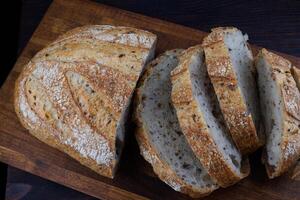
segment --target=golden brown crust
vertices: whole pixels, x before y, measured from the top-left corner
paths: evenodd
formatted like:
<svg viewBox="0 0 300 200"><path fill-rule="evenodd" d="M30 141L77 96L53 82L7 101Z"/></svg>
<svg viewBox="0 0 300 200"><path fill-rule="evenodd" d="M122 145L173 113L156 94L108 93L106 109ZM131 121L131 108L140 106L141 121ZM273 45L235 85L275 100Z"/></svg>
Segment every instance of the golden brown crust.
<svg viewBox="0 0 300 200"><path fill-rule="evenodd" d="M189 185L180 178L174 171L159 155L156 149L152 144L148 136L149 131L142 119L141 115L140 115L142 107L143 102L142 93L145 80L150 76L154 68L163 58L169 54L175 53L179 50L172 50L166 52L157 58L153 61L147 66L145 71L139 82L138 87L136 90L134 105L135 109L134 114L134 120L137 126L135 133L136 138L139 146L141 155L152 165L154 171L159 177L163 181L169 185L174 189L183 193L187 194L193 198L197 198L209 195L212 191L207 190L203 189L199 192L199 188Z"/></svg>
<svg viewBox="0 0 300 200"><path fill-rule="evenodd" d="M153 49L156 41L156 36L148 32L131 28L108 26L86 26L72 30L38 53L24 68L16 82L15 95L15 110L22 124L34 136L45 143L66 153L84 165L105 176L112 178L117 166L116 138L117 126L120 121L130 99L142 69ZM134 38L127 37L130 31L134 32ZM105 34L97 29L107 29ZM114 65L118 62L123 64Z"/></svg>
<svg viewBox="0 0 300 200"><path fill-rule="evenodd" d="M240 151L245 155L254 151L263 144L260 138L258 137L253 118L250 113L247 112L247 108L238 84L237 78L233 70L232 61L231 62L229 51L223 40L225 33L237 31L236 28L227 27L223 28L219 28L213 29L212 33L207 36L203 41L205 56L205 60L207 67L209 76L211 80L219 101L224 118L234 141Z"/></svg>
<svg viewBox="0 0 300 200"><path fill-rule="evenodd" d="M140 73L140 63L144 61L143 65L148 60L149 54L149 48L139 47L139 43L135 45L126 43L125 39L121 40L111 41L111 38L104 38L110 41L102 40L103 38L98 35L102 35L96 32L93 36L93 32L89 32L82 35L80 34L75 37L68 37L62 40L58 40L51 44L46 48L37 53L37 55L31 60L33 61L56 60L61 62L84 61L93 61L105 66L108 66L112 69L116 69L124 74L131 75L135 75ZM153 34L151 41L154 47L157 39Z"/></svg>
<svg viewBox="0 0 300 200"><path fill-rule="evenodd" d="M38 139L43 142L66 153L84 165L89 166L93 170L100 174L104 174L108 177L113 177L113 165L116 164L112 162L110 167L105 167L95 164L95 160L78 156L78 153L73 150L70 146L63 144L59 141L58 137L53 137L49 134L57 135L57 131L52 127L46 124L45 120L40 119L39 120L34 111L32 111L36 117L36 121L30 121L30 118L23 116L23 111L21 111L20 103L21 101L22 95L20 95L20 92L25 93L24 89L24 85L19 84L22 80L26 79L26 77L30 76L30 72L32 71L32 67L29 63L24 69L21 73L16 82L14 95L14 99L15 103L14 105L16 113L21 123L25 128L29 130L30 134L31 134ZM28 109L32 109L29 106Z"/></svg>
<svg viewBox="0 0 300 200"><path fill-rule="evenodd" d="M150 49L153 45L156 39L156 35L150 32L143 30L138 29L131 27L118 26L106 25L86 25L71 30L62 35L53 42L55 45L55 43L76 38L91 38L95 40L103 40L111 43L115 43L122 44L126 46L130 46L135 47L142 49Z"/></svg>
<svg viewBox="0 0 300 200"><path fill-rule="evenodd" d="M216 42L224 40L223 39L225 34L230 33L232 33L238 31L238 29L234 27L219 27L211 29L211 33L203 39L202 46L205 46L210 45Z"/></svg>
<svg viewBox="0 0 300 200"><path fill-rule="evenodd" d="M243 173L237 174L228 164L218 149L217 145L209 134L209 130L202 114L199 110L196 100L192 93L192 84L190 78L189 66L191 61L192 56L203 56L202 49L199 45L197 48L189 49L183 52L183 54L180 58L181 63L172 72L172 101L175 108L182 132L183 132L195 154L206 169L208 173L220 186L225 187L232 185L249 174L249 165Z"/></svg>
<svg viewBox="0 0 300 200"><path fill-rule="evenodd" d="M292 76L291 71L291 63L287 60L282 57L270 52L263 48L258 55L258 59L261 55L265 60L272 68L272 77L276 84L283 101L283 119L282 124L283 128L281 144L280 145L281 153L279 161L277 166L270 166L267 161L267 155L265 154L264 162L265 162L268 175L271 178L277 177L285 172L299 159L300 155L300 93Z"/></svg>

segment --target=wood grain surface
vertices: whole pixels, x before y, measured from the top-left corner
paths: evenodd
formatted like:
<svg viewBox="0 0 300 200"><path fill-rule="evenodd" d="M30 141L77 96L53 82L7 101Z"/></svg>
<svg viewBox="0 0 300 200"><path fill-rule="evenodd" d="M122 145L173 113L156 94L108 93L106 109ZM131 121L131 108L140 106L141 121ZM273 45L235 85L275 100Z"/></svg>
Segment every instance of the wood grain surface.
<svg viewBox="0 0 300 200"><path fill-rule="evenodd" d="M131 26L148 30L157 34L159 39L157 53L174 48L185 48L200 43L206 33L193 29L136 14L91 2L80 0L56 0L52 4L24 50L0 91L0 161L15 167L98 198L105 199L188 199L188 197L174 191L157 179L149 165L140 156L133 135L133 126L128 127L127 143L121 161L119 170L115 179L111 180L98 175L63 153L42 143L30 135L20 124L13 109L13 92L15 80L25 64L41 49L55 39L59 35L75 27L87 24L109 24ZM216 191L205 199L218 199L227 200L242 199L295 200L300 198L300 182L291 180L288 175L272 180L267 179L263 167L259 164L260 156L258 152L251 157L252 165L252 175L234 186ZM300 59L292 56L284 55L296 65L300 66Z"/></svg>

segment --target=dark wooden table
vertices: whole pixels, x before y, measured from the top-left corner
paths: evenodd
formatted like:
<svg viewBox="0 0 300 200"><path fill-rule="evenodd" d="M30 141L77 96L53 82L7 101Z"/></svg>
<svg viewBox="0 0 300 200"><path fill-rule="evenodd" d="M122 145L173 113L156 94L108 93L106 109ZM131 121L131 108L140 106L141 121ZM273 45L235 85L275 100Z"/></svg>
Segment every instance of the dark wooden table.
<svg viewBox="0 0 300 200"><path fill-rule="evenodd" d="M100 2L123 9L154 17L207 31L212 27L217 26L233 25L238 27L249 34L251 42L264 47L300 57L300 1L296 0L258 1L259 0L247 1L240 1L232 0L222 2L218 0L202 1L187 1L153 0L149 1L145 0L132 0L128 1L116 0L105 0ZM6 75L12 67L15 60L26 44L51 2L50 0L23 0L22 3L14 4L9 7L3 7L0 9L11 9L8 15L10 25L16 28L5 32L8 43L5 47L7 55L1 57L1 68L0 85L4 80ZM6 182L6 169L7 173L6 198L7 200L64 199L95 199L78 192L13 168L0 163L0 182ZM0 190L0 199L4 199L1 196L6 189L2 186Z"/></svg>

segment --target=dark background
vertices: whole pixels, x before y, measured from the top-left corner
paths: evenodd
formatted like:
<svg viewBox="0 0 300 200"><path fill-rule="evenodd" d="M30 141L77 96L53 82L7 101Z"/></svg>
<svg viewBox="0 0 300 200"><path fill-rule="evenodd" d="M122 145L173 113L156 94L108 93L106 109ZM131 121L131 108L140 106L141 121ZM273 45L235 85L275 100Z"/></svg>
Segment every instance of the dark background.
<svg viewBox="0 0 300 200"><path fill-rule="evenodd" d="M224 1L216 0L186 0L182 1L162 0L104 0L99 2L116 7L184 25L205 31L209 31L213 26L224 26L229 25L238 27L250 36L250 42L267 48L296 56L300 56L300 0L268 0L264 1L260 0L243 0L245 1L231 0ZM52 1L48 0L15 0L1 3L1 36L0 83L1 85L15 62L17 57L22 51ZM8 167L8 171L6 191L6 200L53 200L51 199L61 200L71 199L76 200L82 199L89 200L93 198L51 182L21 171L12 167ZM0 181L5 181L5 166L0 164ZM2 191L6 187L1 187Z"/></svg>

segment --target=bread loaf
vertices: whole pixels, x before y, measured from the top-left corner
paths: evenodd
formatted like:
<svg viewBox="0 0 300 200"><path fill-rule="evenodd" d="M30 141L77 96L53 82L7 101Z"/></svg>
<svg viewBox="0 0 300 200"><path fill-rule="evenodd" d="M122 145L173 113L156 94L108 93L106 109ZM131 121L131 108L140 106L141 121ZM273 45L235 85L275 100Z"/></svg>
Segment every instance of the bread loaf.
<svg viewBox="0 0 300 200"><path fill-rule="evenodd" d="M203 40L203 44L205 53L205 61L207 66L207 70L220 104L223 115L232 137L239 150L244 154L251 153L264 144L264 136L261 131L259 107L259 102L256 88L255 71L253 64L253 58L252 53L247 43L247 35L243 35L238 29L231 27L221 27L212 29L212 32Z"/></svg>
<svg viewBox="0 0 300 200"><path fill-rule="evenodd" d="M266 143L265 152L263 155L263 160L266 166L268 176L271 178L277 177L287 171L296 161L300 156L300 94L291 73L291 63L287 60L279 56L264 49L262 49L259 53L256 59L256 66L258 73L258 81L262 114L267 138Z"/></svg>
<svg viewBox="0 0 300 200"><path fill-rule="evenodd" d="M122 149L124 141L124 124L126 120L129 104L138 79L145 65L154 55L154 50L156 42L156 36L149 32L133 28L104 25L96 25L77 28L68 32L60 37L44 49L37 53L23 70L16 82L15 95L15 110L22 124L28 129L31 134L40 140L66 153L84 165L104 176L113 178Z"/></svg>
<svg viewBox="0 0 300 200"><path fill-rule="evenodd" d="M181 131L175 111L171 102L171 83L170 76L171 70L175 68L179 62L180 50L172 50L165 53L150 63L139 82L139 86L137 90L135 112L135 119L137 123L136 138L138 142L141 154L152 166L154 171L159 177L163 181L175 190L189 195L193 197L198 197L207 195L211 192L218 188L215 182L212 180L203 166L196 157Z"/></svg>
<svg viewBox="0 0 300 200"><path fill-rule="evenodd" d="M242 162L242 156L236 147L229 134L228 130L224 124L223 119L214 90L209 79L204 61L204 54L201 46L195 46L184 51L180 57L180 63L172 72L172 101L175 108L181 129L196 156L200 161L211 177L219 186L226 187L232 185L249 174L249 162Z"/></svg>

